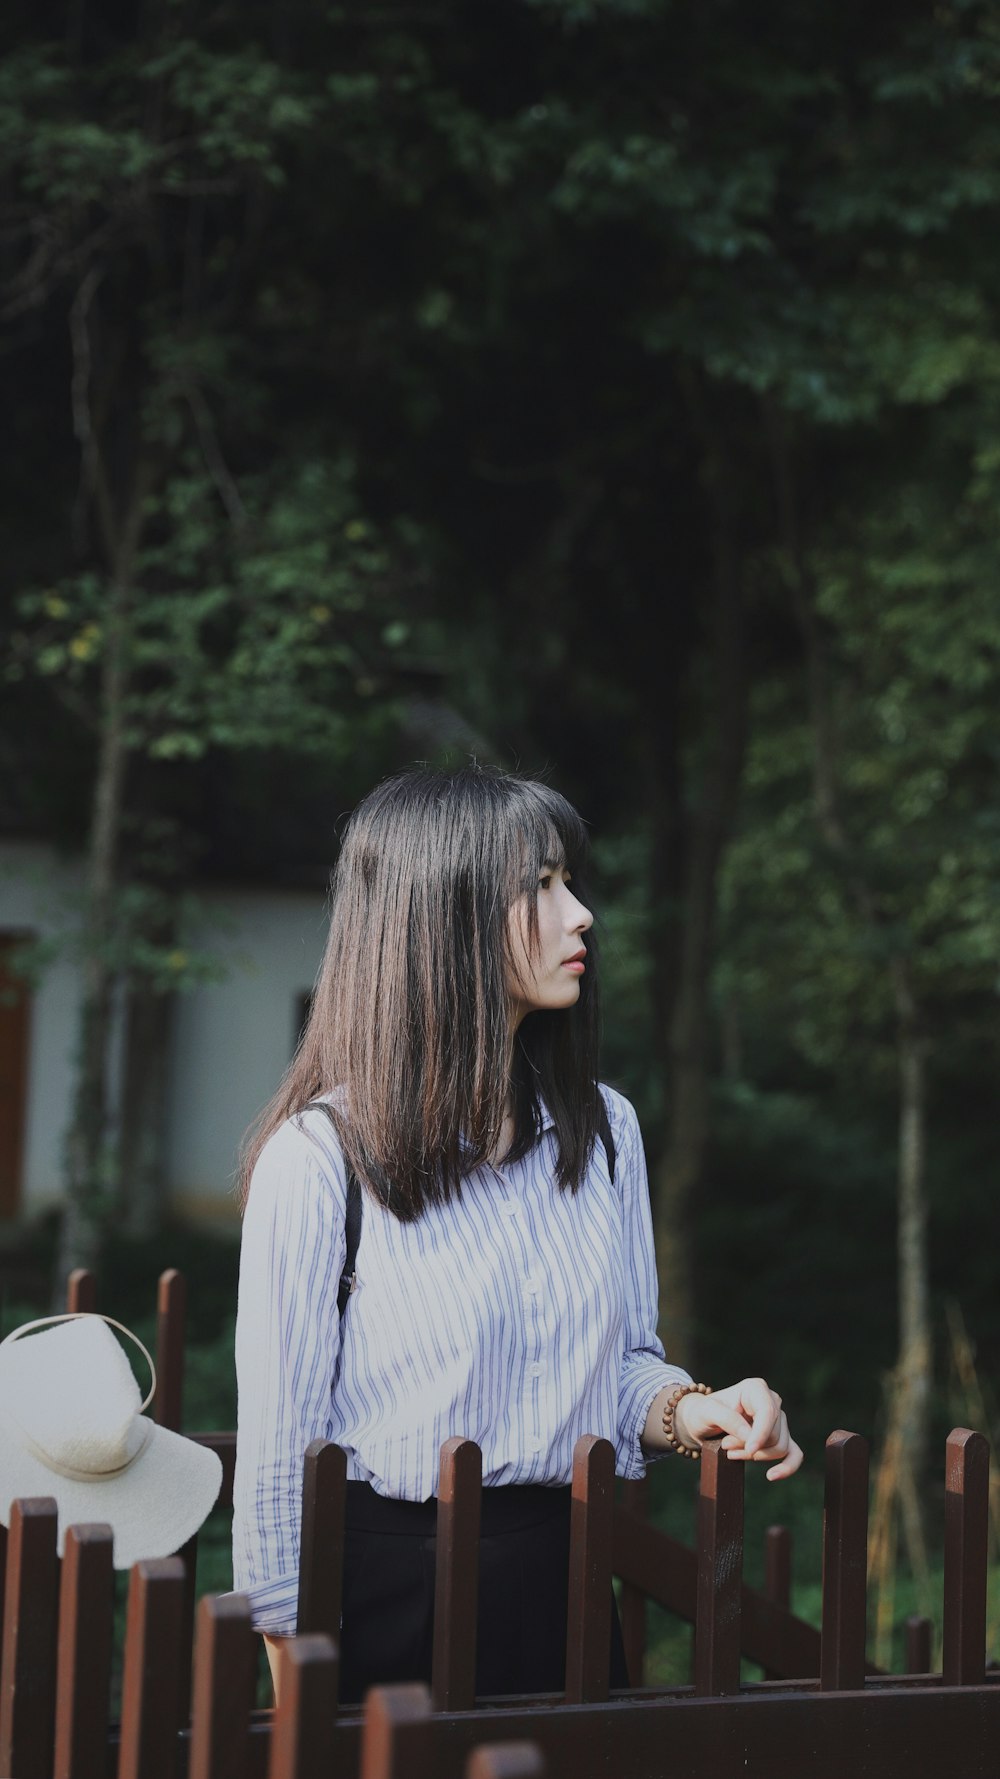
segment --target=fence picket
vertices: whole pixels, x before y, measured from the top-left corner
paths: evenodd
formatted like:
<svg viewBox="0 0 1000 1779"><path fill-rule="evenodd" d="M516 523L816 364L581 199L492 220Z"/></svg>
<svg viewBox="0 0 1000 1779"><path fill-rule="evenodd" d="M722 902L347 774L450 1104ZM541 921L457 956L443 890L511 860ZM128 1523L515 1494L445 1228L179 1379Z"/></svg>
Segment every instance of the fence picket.
<svg viewBox="0 0 1000 1779"><path fill-rule="evenodd" d="M926 1674L931 1672L932 1656L932 1622L929 1618L917 1615L910 1615L905 1623L906 1643L906 1671L911 1674Z"/></svg>
<svg viewBox="0 0 1000 1779"><path fill-rule="evenodd" d="M95 1273L85 1268L76 1268L68 1275L66 1290L66 1311L73 1314L92 1313L96 1312L97 1296L97 1281Z"/></svg>
<svg viewBox="0 0 1000 1779"><path fill-rule="evenodd" d="M176 1769L183 1630L184 1564L178 1556L135 1563L131 1569L126 1623L118 1779L174 1779Z"/></svg>
<svg viewBox="0 0 1000 1779"><path fill-rule="evenodd" d="M569 1703L597 1702L608 1698L612 1598L612 1560L614 1497L614 1449L609 1441L589 1434L575 1442L572 1476L566 1669L566 1698Z"/></svg>
<svg viewBox="0 0 1000 1779"><path fill-rule="evenodd" d="M358 1779L438 1779L431 1741L431 1702L429 1690L423 1685L410 1684L371 1689L366 1698Z"/></svg>
<svg viewBox="0 0 1000 1779"><path fill-rule="evenodd" d="M338 1654L335 1642L325 1634L307 1634L283 1642L280 1655L279 1702L275 1710L270 1743L268 1779L327 1779L335 1769L334 1742L338 1680Z"/></svg>
<svg viewBox="0 0 1000 1779"><path fill-rule="evenodd" d="M316 1438L307 1447L304 1460L302 1494L301 1551L297 1613L299 1634L324 1634L339 1643L340 1631L346 1486L346 1452L330 1441Z"/></svg>
<svg viewBox="0 0 1000 1779"><path fill-rule="evenodd" d="M0 1671L0 1771L6 1779L48 1779L51 1765L55 1703L56 1635L58 1602L57 1557L57 1507L54 1499L43 1497L15 1500L11 1505L5 1590L4 1635Z"/></svg>
<svg viewBox="0 0 1000 1779"><path fill-rule="evenodd" d="M186 1282L183 1275L174 1267L159 1274L157 1291L156 1390L152 1406L155 1419L159 1425L176 1432L181 1431L183 1406L184 1345L186 1310Z"/></svg>
<svg viewBox="0 0 1000 1779"><path fill-rule="evenodd" d="M868 1510L868 1443L857 1434L837 1429L826 1441L820 1686L823 1691L863 1689L865 1672L867 1526Z"/></svg>
<svg viewBox="0 0 1000 1779"><path fill-rule="evenodd" d="M471 1439L451 1438L441 1447L437 1512L435 1594L431 1690L434 1710L464 1710L473 1708L475 1691L482 1458L481 1450Z"/></svg>
<svg viewBox="0 0 1000 1779"><path fill-rule="evenodd" d="M249 1722L255 1699L257 1649L249 1603L241 1595L205 1596L198 1605L188 1779L246 1779L249 1759Z"/></svg>
<svg viewBox="0 0 1000 1779"><path fill-rule="evenodd" d="M114 1606L113 1534L109 1525L83 1524L67 1528L61 1569L55 1694L54 1779L104 1779L110 1694Z"/></svg>
<svg viewBox="0 0 1000 1779"><path fill-rule="evenodd" d="M945 1686L981 1684L985 1676L989 1491L989 1445L983 1434L966 1429L955 1429L946 1442L946 1481L942 1675Z"/></svg>
<svg viewBox="0 0 1000 1779"><path fill-rule="evenodd" d="M738 1691L740 1681L744 1463L729 1460L718 1438L704 1442L701 1453L698 1528L697 1608L695 1635L694 1683L698 1696L715 1696Z"/></svg>
<svg viewBox="0 0 1000 1779"><path fill-rule="evenodd" d="M792 1535L788 1528L781 1525L774 1525L767 1528L765 1534L764 1565L764 1583L763 1592L766 1599L786 1613L791 1607ZM764 1679L776 1679L782 1677L773 1667L765 1666Z"/></svg>
<svg viewBox="0 0 1000 1779"><path fill-rule="evenodd" d="M620 1613L627 1668L631 1685L636 1688L642 1687L644 1678L646 1639L646 1596L641 1588L628 1581L622 1583L620 1603ZM648 1480L643 1478L623 1482L621 1492L622 1508L644 1522L648 1515Z"/></svg>

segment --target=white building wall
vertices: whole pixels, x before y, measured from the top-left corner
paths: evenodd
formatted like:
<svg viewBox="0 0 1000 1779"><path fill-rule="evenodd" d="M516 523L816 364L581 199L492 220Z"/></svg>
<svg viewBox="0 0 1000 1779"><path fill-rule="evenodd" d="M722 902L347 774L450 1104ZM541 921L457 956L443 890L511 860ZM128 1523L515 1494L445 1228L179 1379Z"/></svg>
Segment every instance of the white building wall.
<svg viewBox="0 0 1000 1779"><path fill-rule="evenodd" d="M236 1221L237 1211L232 1192L238 1145L249 1122L277 1085L295 1044L299 1004L313 984L325 941L327 908L323 894L218 888L200 897L206 915L200 930L185 936L187 944L222 961L226 976L177 995L172 1035L167 1092L166 1182L172 1206L180 1215ZM48 967L32 996L24 1158L21 1197L22 1214L38 1214L62 1196L63 1147L73 1092L73 1060L81 989L78 963L66 952ZM48 847L0 841L0 930L20 931L42 939L72 932L79 917L83 876L80 864L61 861Z"/></svg>
<svg viewBox="0 0 1000 1779"><path fill-rule="evenodd" d="M225 979L177 997L169 1083L167 1178L173 1206L184 1215L236 1215L232 1192L239 1144L248 1124L277 1086L297 1041L300 998L312 989L326 936L326 905L322 895L248 890L244 892L214 892L204 898L208 918L204 932L196 937L200 947L222 957L228 967Z"/></svg>
<svg viewBox="0 0 1000 1779"><path fill-rule="evenodd" d="M29 1035L30 1051L27 1081L21 1205L26 1212L40 1211L60 1197L63 1165L63 1144L71 1106L80 988L79 967L65 949L47 968L31 996ZM50 848L30 843L8 842L0 843L0 930L18 932L37 940L52 940L73 930L78 918L83 877L79 865L60 860Z"/></svg>

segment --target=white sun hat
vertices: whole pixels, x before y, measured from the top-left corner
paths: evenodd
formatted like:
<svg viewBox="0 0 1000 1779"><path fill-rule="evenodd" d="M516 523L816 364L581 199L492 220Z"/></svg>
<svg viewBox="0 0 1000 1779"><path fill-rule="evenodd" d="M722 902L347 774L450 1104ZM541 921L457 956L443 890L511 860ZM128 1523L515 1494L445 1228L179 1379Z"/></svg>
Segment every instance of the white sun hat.
<svg viewBox="0 0 1000 1779"><path fill-rule="evenodd" d="M95 1522L111 1525L114 1539L114 1567L126 1570L137 1560L173 1555L200 1526L220 1493L223 1464L216 1453L152 1422L143 1413L155 1392L155 1371L148 1351L131 1331L108 1317L91 1313L45 1318L22 1325L0 1342L0 1523L9 1527L12 1501L27 1497L54 1497L58 1508L58 1552L62 1556L67 1526ZM109 1328L117 1328L137 1345L149 1364L153 1383L143 1401L125 1353Z"/></svg>

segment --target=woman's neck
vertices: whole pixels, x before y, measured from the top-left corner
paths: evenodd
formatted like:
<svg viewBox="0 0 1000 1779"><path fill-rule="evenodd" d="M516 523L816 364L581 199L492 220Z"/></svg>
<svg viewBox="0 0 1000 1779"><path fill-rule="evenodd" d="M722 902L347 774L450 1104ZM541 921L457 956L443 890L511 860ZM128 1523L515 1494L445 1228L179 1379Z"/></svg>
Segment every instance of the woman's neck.
<svg viewBox="0 0 1000 1779"><path fill-rule="evenodd" d="M501 1166L509 1152L514 1140L515 1122L513 1099L509 1097L505 1106L503 1120L497 1142L487 1159L490 1165L494 1167Z"/></svg>

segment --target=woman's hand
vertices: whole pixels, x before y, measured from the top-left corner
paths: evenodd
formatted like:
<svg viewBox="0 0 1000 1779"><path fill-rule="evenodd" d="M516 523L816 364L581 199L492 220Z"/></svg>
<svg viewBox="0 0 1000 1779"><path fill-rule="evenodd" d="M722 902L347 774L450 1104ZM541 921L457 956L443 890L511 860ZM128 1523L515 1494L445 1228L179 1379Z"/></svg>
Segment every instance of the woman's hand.
<svg viewBox="0 0 1000 1779"><path fill-rule="evenodd" d="M675 1433L682 1443L690 1445L723 1434L722 1447L731 1459L768 1463L767 1480L774 1481L791 1476L804 1460L802 1450L791 1437L780 1397L762 1378L749 1378L706 1396L692 1392L681 1397L674 1410L673 1421Z"/></svg>

